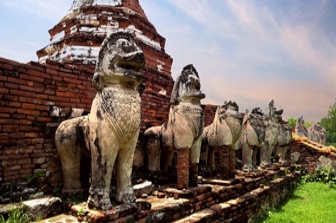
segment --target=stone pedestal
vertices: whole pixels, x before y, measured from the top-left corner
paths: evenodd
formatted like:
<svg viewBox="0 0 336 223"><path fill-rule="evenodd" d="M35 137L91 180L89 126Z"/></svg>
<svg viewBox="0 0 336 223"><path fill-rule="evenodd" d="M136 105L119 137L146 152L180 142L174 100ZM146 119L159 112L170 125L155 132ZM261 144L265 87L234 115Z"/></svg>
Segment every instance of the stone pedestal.
<svg viewBox="0 0 336 223"><path fill-rule="evenodd" d="M229 151L229 178L235 178L236 169L235 165L236 167L236 150L231 149L227 150Z"/></svg>
<svg viewBox="0 0 336 223"><path fill-rule="evenodd" d="M177 188L179 189L188 188L189 180L189 149L181 149L177 151Z"/></svg>
<svg viewBox="0 0 336 223"><path fill-rule="evenodd" d="M217 170L217 174L220 178L224 180L229 179L229 148L225 146L219 146L221 147L217 147L216 149L218 152L219 157Z"/></svg>

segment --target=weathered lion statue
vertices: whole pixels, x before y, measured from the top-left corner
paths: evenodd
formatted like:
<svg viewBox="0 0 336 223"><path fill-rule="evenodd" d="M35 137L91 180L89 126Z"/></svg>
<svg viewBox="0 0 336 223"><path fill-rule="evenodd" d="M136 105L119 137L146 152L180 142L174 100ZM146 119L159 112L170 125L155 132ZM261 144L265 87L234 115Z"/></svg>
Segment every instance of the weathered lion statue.
<svg viewBox="0 0 336 223"><path fill-rule="evenodd" d="M257 107L250 112L246 111L243 121L243 130L240 139L242 151L242 170L246 172L256 171L256 165L257 151L261 146L265 139L265 126L263 118L263 113L261 109Z"/></svg>
<svg viewBox="0 0 336 223"><path fill-rule="evenodd" d="M295 128L295 134L301 137L308 137L308 131L306 127L304 125L304 120L302 115L299 119L298 117Z"/></svg>
<svg viewBox="0 0 336 223"><path fill-rule="evenodd" d="M201 163L208 167L211 173L216 170L215 163L215 153L216 149L226 149L222 147L227 147L228 157L232 156L231 159L225 160L223 161L224 157L219 157L220 160L219 163L227 162L229 169L225 171L233 172L235 172L235 151L240 147L239 143L239 139L242 131L242 124L243 118L241 113L239 113L239 108L236 102L229 101L224 103L224 105L218 106L214 118L213 123L205 127L203 133L202 144L202 148L201 159ZM225 172L220 166L219 171L219 175L225 178L221 172ZM233 162L230 166L230 161ZM233 171L232 168L229 167L233 167Z"/></svg>
<svg viewBox="0 0 336 223"><path fill-rule="evenodd" d="M272 153L278 141L279 132L280 124L279 122L283 119L282 118L283 109L277 110L275 106L274 105L274 100L271 100L271 101L268 106L265 110L264 116L265 128L265 139L263 144L260 149L260 166L263 167L268 167L272 165L271 159Z"/></svg>
<svg viewBox="0 0 336 223"><path fill-rule="evenodd" d="M198 165L200 157L200 152L203 128L204 128L204 120L202 107L200 105L200 100L206 97L200 90L201 86L199 76L194 66L190 64L184 67L181 73L176 80L173 89L170 102L171 102L168 121L161 126L156 126L148 129L143 133L146 139L146 152L148 160L148 170L153 173L158 173L162 170L165 174L172 162L174 151L189 151L189 162L183 164L189 167L189 173L183 173L187 176L182 176L182 174L178 174L178 188L179 186L179 177L186 177L190 178L185 182L183 182L183 187L192 186L197 185L198 171ZM182 173L182 172L177 165L178 173Z"/></svg>
<svg viewBox="0 0 336 223"><path fill-rule="evenodd" d="M308 139L312 141L320 144L325 145L326 141L326 130L321 126L318 124L314 123L307 129L308 133Z"/></svg>
<svg viewBox="0 0 336 223"><path fill-rule="evenodd" d="M57 151L62 164L63 176L63 193L69 193L76 192L81 190L80 177L80 159L82 151L87 150L90 152L92 164L91 180L91 184L88 201L89 207L105 210L112 208L109 194L112 172L116 161L116 168L117 190L116 198L118 202L130 203L135 201L135 197L130 180L132 169L134 152L138 137L141 119L141 101L140 94L144 77L142 72L145 62L145 58L143 53L130 33L119 31L112 34L104 40L97 59L96 67L92 83L97 91L92 103L90 115L67 120L61 123L56 131L55 140ZM79 148L82 146L87 148Z"/></svg>
<svg viewBox="0 0 336 223"><path fill-rule="evenodd" d="M275 152L276 154L279 158L279 163L282 164L287 164L288 162L288 160L286 160L286 156L289 149L289 146L292 140L292 132L291 128L287 125L287 122L283 121L280 124L279 129L279 133L277 143L275 148Z"/></svg>

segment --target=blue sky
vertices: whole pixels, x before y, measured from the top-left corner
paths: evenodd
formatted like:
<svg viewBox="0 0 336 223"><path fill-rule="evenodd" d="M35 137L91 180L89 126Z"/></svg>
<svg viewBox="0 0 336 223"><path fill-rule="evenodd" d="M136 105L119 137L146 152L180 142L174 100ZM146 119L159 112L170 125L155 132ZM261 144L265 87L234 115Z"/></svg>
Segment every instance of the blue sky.
<svg viewBox="0 0 336 223"><path fill-rule="evenodd" d="M336 100L336 0L303 0L299 1L291 0L271 0L267 1L245 0L139 0L147 16L160 34L166 38L166 51L173 59L172 75L174 80L186 64L193 63L199 73L201 80L202 90L207 96L201 103L208 104L220 104L227 100L233 100L237 102L242 112L255 107L265 108L272 98L277 108L284 108L284 118L303 116L306 121L318 121L327 114L330 105ZM49 37L48 30L54 26L65 15L72 4L72 0L16 0L16 1L0 1L0 56L22 62L37 61L36 51L49 43Z"/></svg>

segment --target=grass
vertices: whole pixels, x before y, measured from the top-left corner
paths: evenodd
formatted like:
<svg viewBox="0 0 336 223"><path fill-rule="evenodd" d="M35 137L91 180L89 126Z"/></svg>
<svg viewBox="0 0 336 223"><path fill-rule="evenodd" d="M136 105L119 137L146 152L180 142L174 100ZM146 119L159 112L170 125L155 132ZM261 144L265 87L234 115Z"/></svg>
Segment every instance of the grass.
<svg viewBox="0 0 336 223"><path fill-rule="evenodd" d="M308 222L321 223L330 223L335 222L336 216L335 206L336 202L336 187L332 184L325 184L318 182L310 182L303 184L297 189L290 193L288 197L276 208L267 212L265 216L258 220L257 223L304 223Z"/></svg>
<svg viewBox="0 0 336 223"><path fill-rule="evenodd" d="M0 223L27 223L29 222L29 218L28 215L23 212L24 211L18 208L14 208L12 209L11 209L8 215L8 218L6 219L5 220L4 216L0 215Z"/></svg>

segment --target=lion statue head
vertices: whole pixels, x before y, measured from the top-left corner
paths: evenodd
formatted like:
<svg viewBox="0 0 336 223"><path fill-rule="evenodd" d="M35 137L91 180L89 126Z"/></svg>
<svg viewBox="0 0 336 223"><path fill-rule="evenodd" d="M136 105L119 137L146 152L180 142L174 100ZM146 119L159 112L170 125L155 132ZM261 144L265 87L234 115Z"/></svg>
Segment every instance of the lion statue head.
<svg viewBox="0 0 336 223"><path fill-rule="evenodd" d="M224 119L228 116L235 117L241 119L242 117L242 116L239 112L239 107L236 102L230 100L229 102L225 101L223 105L219 106L218 107L216 113L218 113L220 118L223 119Z"/></svg>
<svg viewBox="0 0 336 223"><path fill-rule="evenodd" d="M274 105L274 100L271 100L271 101L268 106L265 110L265 111L264 115L266 120L270 120L276 123L279 123L282 119L283 109L277 110L275 106Z"/></svg>
<svg viewBox="0 0 336 223"><path fill-rule="evenodd" d="M199 77L198 73L195 68L192 64L188 64L190 65L185 66L182 71L181 73L176 80L172 93L170 102L174 105L178 104L182 101L189 102L197 104L199 104L201 99L205 98L205 94L201 92L200 88L201 88L200 80Z"/></svg>
<svg viewBox="0 0 336 223"><path fill-rule="evenodd" d="M145 63L145 58L144 54L136 41L130 33L125 31L120 31L118 32L112 33L109 37L105 39L103 43L97 59L96 67L95 72L93 78L93 85L98 91L112 84L120 84L138 87L140 92L143 86L140 84L145 79L142 73Z"/></svg>

